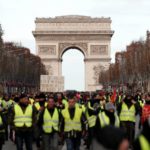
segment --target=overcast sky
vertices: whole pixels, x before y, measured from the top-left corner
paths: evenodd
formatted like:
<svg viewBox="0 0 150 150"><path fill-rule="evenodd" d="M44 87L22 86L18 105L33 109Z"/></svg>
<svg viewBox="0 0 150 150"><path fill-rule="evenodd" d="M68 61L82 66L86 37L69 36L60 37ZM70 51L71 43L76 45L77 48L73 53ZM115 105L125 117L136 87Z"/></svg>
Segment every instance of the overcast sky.
<svg viewBox="0 0 150 150"><path fill-rule="evenodd" d="M31 31L33 31L35 27L34 21L36 17L52 17L64 15L85 15L95 17L111 17L112 21L112 28L115 32L112 38L111 50L112 52L111 57L112 55L112 61L114 61L114 56L116 51L124 50L131 41L140 39L141 38L145 39L146 30L150 30L150 0L0 0L0 23L4 31L4 37L3 37L5 41L10 41L21 42L25 46L31 49L32 52L35 53L35 42L33 37ZM70 58L69 50L66 54L68 54Z"/></svg>

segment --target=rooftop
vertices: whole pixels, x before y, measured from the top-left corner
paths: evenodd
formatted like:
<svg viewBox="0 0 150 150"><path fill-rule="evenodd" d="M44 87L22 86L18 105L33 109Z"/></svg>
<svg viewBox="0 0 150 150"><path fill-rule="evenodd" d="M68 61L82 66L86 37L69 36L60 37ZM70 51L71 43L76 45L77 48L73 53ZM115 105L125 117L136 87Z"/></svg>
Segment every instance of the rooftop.
<svg viewBox="0 0 150 150"><path fill-rule="evenodd" d="M35 23L111 23L111 19L110 17L106 18L102 17L97 17L93 18L89 16L75 15L68 15L64 16L57 16L53 18L52 17L46 18L36 18Z"/></svg>

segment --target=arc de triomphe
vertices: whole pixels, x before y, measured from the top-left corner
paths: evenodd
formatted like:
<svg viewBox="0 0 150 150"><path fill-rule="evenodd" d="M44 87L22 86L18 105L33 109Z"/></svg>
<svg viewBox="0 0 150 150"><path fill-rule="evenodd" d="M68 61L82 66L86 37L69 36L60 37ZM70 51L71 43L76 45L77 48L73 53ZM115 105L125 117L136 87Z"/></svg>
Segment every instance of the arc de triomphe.
<svg viewBox="0 0 150 150"><path fill-rule="evenodd" d="M50 76L55 76L62 77L62 57L63 53L69 49L74 48L78 49L84 54L85 70L85 91L92 91L96 90L97 86L99 85L98 80L98 75L101 70L108 68L111 59L110 56L111 49L110 44L113 33L111 29L111 18L94 18L87 16L67 15L69 16L60 16L53 18L36 18L35 23L36 24L35 31L32 32L35 38L37 54L41 57L42 61L45 65L48 72Z"/></svg>

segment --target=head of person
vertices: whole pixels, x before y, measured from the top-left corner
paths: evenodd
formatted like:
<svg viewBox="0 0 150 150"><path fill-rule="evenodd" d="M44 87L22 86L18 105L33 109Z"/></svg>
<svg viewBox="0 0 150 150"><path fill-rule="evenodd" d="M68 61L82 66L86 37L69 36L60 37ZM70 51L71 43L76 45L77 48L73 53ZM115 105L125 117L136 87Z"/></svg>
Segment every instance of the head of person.
<svg viewBox="0 0 150 150"><path fill-rule="evenodd" d="M150 101L150 94L149 92L146 96L145 100L148 101Z"/></svg>
<svg viewBox="0 0 150 150"><path fill-rule="evenodd" d="M107 149L112 150L128 150L129 148L129 142L127 138L127 136L124 130L121 129L110 125L108 126L106 126L100 130L96 131L97 135L96 133L96 138L97 142ZM93 149L96 150L100 148L96 147Z"/></svg>
<svg viewBox="0 0 150 150"><path fill-rule="evenodd" d="M26 94L21 94L19 98L19 104L23 106L27 106L29 104L29 100Z"/></svg>
<svg viewBox="0 0 150 150"><path fill-rule="evenodd" d="M76 93L76 97L75 95L76 101L79 101L81 98L81 94L80 93Z"/></svg>
<svg viewBox="0 0 150 150"><path fill-rule="evenodd" d="M14 100L15 96L15 94L11 94L10 98L12 99L10 100Z"/></svg>
<svg viewBox="0 0 150 150"><path fill-rule="evenodd" d="M35 102L39 102L39 95L35 95L34 100L35 98Z"/></svg>
<svg viewBox="0 0 150 150"><path fill-rule="evenodd" d="M138 89L136 93L138 93L136 94L140 96L141 95L142 95L141 91L139 90Z"/></svg>
<svg viewBox="0 0 150 150"><path fill-rule="evenodd" d="M63 99L63 94L61 93L57 93L57 99L58 101Z"/></svg>
<svg viewBox="0 0 150 150"><path fill-rule="evenodd" d="M3 98L5 101L9 101L10 97L8 94L5 94Z"/></svg>
<svg viewBox="0 0 150 150"><path fill-rule="evenodd" d="M39 102L41 102L42 100L42 102L46 100L46 97L44 93L41 93L39 96Z"/></svg>
<svg viewBox="0 0 150 150"><path fill-rule="evenodd" d="M105 109L107 112L114 113L115 111L116 110L114 105L112 104L114 103L109 102L105 104Z"/></svg>
<svg viewBox="0 0 150 150"><path fill-rule="evenodd" d="M99 95L99 98L100 104L104 106L106 101L105 100L104 96L103 95Z"/></svg>
<svg viewBox="0 0 150 150"><path fill-rule="evenodd" d="M128 150L129 148L129 142L127 138L126 138L122 139L122 140L119 145L118 148L118 150Z"/></svg>
<svg viewBox="0 0 150 150"><path fill-rule="evenodd" d="M17 103L19 103L19 96L15 96L14 98L14 102Z"/></svg>
<svg viewBox="0 0 150 150"><path fill-rule="evenodd" d="M75 106L76 101L75 100L75 95L73 93L69 93L67 97L68 98L68 102L69 108L74 108Z"/></svg>
<svg viewBox="0 0 150 150"><path fill-rule="evenodd" d="M47 103L48 110L49 109L53 109L55 106L55 102L53 97L49 97Z"/></svg>
<svg viewBox="0 0 150 150"><path fill-rule="evenodd" d="M133 98L131 94L127 94L124 100L126 103L132 103L130 102L134 99Z"/></svg>

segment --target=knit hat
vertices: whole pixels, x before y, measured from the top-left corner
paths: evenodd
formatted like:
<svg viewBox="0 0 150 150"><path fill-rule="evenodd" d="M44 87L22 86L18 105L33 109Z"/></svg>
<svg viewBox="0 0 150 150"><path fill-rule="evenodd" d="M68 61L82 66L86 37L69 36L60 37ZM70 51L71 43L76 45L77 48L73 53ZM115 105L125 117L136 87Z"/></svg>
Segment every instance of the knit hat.
<svg viewBox="0 0 150 150"><path fill-rule="evenodd" d="M115 105L114 107L113 103L109 102L105 104L105 109L108 110L112 109L115 110Z"/></svg>

